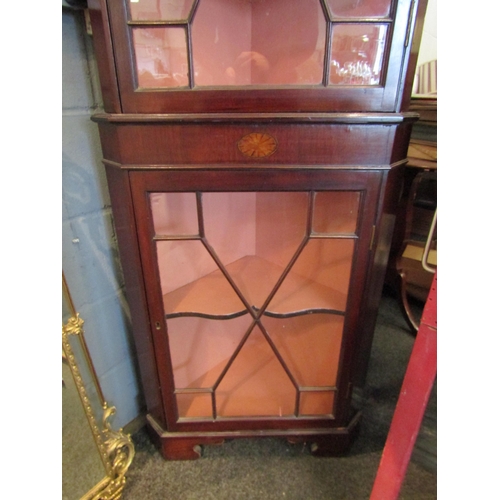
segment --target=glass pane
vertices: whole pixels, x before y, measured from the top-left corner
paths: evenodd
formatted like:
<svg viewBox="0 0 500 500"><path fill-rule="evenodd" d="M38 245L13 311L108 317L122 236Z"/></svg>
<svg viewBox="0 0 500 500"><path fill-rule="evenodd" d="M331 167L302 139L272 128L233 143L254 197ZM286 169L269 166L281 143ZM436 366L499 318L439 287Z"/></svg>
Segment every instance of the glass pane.
<svg viewBox="0 0 500 500"><path fill-rule="evenodd" d="M295 388L260 330L256 327L246 341L238 355L225 375L216 391L216 397L217 415L224 417L252 416L286 416L294 414L296 395Z"/></svg>
<svg viewBox="0 0 500 500"><path fill-rule="evenodd" d="M391 0L326 0L332 16L338 18L380 18L389 16L391 4Z"/></svg>
<svg viewBox="0 0 500 500"><path fill-rule="evenodd" d="M343 24L334 26L333 33L332 50L330 68L330 84L351 85L379 85L387 34L387 26L374 24Z"/></svg>
<svg viewBox="0 0 500 500"><path fill-rule="evenodd" d="M195 83L198 86L267 85L295 85L320 84L323 78L326 20L319 0L268 0L252 1L230 0L202 0L194 17L192 30Z"/></svg>
<svg viewBox="0 0 500 500"><path fill-rule="evenodd" d="M196 313L214 316L226 316L245 311L245 307L204 246L201 241L188 241L158 241L156 245L161 286L162 290L165 313L171 315L175 315L183 313Z"/></svg>
<svg viewBox="0 0 500 500"><path fill-rule="evenodd" d="M207 393L187 393L185 394L177 394L176 397L179 418L201 418L205 417L212 418L212 401L211 394Z"/></svg>
<svg viewBox="0 0 500 500"><path fill-rule="evenodd" d="M149 21L162 20L187 20L191 8L194 0L129 0L130 16L131 20L145 20Z"/></svg>
<svg viewBox="0 0 500 500"><path fill-rule="evenodd" d="M210 396L199 391L214 388L218 417L282 416L295 414L297 401L296 385L315 390L335 387L340 357L345 310L356 239L327 236L343 232L351 235L356 229L360 200L360 192L202 192L200 215L195 193L151 193L150 200L154 231L163 238L154 241L164 305L175 387L179 390L195 390L177 394L180 418L212 418ZM324 408L332 396L302 397L303 414L329 414ZM253 322L255 326L238 353L228 365ZM276 353L265 338L264 329L272 340ZM308 222L311 216L313 233L308 235ZM314 193L313 214L309 213ZM270 301L265 311L259 312Z"/></svg>
<svg viewBox="0 0 500 500"><path fill-rule="evenodd" d="M286 365L299 385L307 387L335 386L336 382L344 321L344 317L332 314L305 314L305 315L283 318L263 317L262 322L283 359Z"/></svg>
<svg viewBox="0 0 500 500"><path fill-rule="evenodd" d="M150 193L150 203L155 233L157 235L168 235L172 236L181 235L198 235L198 219L195 193Z"/></svg>
<svg viewBox="0 0 500 500"><path fill-rule="evenodd" d="M308 392L301 392L300 397L300 406L299 413L302 415L329 415L333 413L333 408L335 397L335 392L312 392L306 391Z"/></svg>
<svg viewBox="0 0 500 500"><path fill-rule="evenodd" d="M202 198L205 232L208 242L213 248L237 286L251 306L260 308L267 298L304 238L306 232L308 193L264 193L204 193Z"/></svg>
<svg viewBox="0 0 500 500"><path fill-rule="evenodd" d="M186 37L184 28L169 27L144 28L133 28L133 40L135 52L138 84L139 87L149 88L176 87L187 86L189 82Z"/></svg>
<svg viewBox="0 0 500 500"><path fill-rule="evenodd" d="M339 311L345 311L352 261L354 253L354 241L349 239L313 239L309 241L270 303L268 308L270 312L281 314L318 309L327 309Z"/></svg>
<svg viewBox="0 0 500 500"><path fill-rule="evenodd" d="M218 320L195 317L187 317L171 318L167 320L168 336L174 376L175 389L196 388L207 388L212 387L222 372L250 325L251 321L249 314L239 317L226 320Z"/></svg>
<svg viewBox="0 0 500 500"><path fill-rule="evenodd" d="M313 231L318 234L322 233L327 234L352 234L356 232L358 214L360 198L360 192L353 192L317 192L315 195L313 225Z"/></svg>

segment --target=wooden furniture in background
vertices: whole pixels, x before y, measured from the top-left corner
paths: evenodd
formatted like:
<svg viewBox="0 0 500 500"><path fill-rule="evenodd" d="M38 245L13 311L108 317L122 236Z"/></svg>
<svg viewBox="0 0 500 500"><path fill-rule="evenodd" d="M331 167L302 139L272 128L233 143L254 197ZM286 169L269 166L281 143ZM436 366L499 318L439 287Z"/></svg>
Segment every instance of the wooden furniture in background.
<svg viewBox="0 0 500 500"><path fill-rule="evenodd" d="M414 124L408 150L408 162L404 170L402 194L399 205L395 234L393 239L387 274L386 281L398 294L403 315L413 333L417 333L419 321L417 313L411 302L413 298L423 304L427 298L434 275L422 266L422 258L425 244L430 232L433 218L437 208L437 99L435 95L421 96L412 96L410 109L419 113L420 117L418 122ZM429 256L430 265L437 265L437 234L433 233Z"/></svg>

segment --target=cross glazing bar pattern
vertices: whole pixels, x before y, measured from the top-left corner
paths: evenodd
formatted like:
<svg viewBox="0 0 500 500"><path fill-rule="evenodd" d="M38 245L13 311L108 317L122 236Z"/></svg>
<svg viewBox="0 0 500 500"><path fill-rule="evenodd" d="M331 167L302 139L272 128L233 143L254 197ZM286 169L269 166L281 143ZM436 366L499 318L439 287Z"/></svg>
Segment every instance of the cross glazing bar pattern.
<svg viewBox="0 0 500 500"><path fill-rule="evenodd" d="M306 235L287 266L265 302L259 311L255 311L251 306L247 306L254 319L237 348L233 354L215 383L213 389L213 402L214 408L216 408L215 399L215 392L256 325L258 326L286 373L296 390L295 416L298 416L299 408L299 400L300 396L299 385L290 371L278 350L260 320L264 312L296 261L307 243L312 230L313 192L309 192L308 209ZM239 295L240 293L236 286L232 284ZM197 207L201 210L202 206L200 202Z"/></svg>
<svg viewBox="0 0 500 500"><path fill-rule="evenodd" d="M261 332L270 348L295 389L294 417L299 417L302 392L336 392L335 380L325 385L318 385L304 382L300 383L288 365L266 327L262 322L262 317L279 318L290 318L312 314L330 314L338 316L345 316L345 311L331 308L309 308L281 313L267 310L269 306L309 242L318 239L348 239L357 240L356 228L353 233L332 233L326 234L316 233L313 228L316 191L303 192L307 199L304 235L293 255L279 276L263 304L259 307L251 303L233 278L230 272L210 242L206 232L205 223L203 196L203 192L196 192L196 213L198 234L186 235L153 235L153 241L199 241L207 251L221 274L225 278L244 306L244 310L226 314L214 314L192 310L169 312L165 314L166 320L182 317L198 317L213 320L227 320L250 314L251 322L227 361L210 387L201 388L185 387L176 387L175 394L187 394L211 394L212 416L214 420L218 418L216 398L216 392L250 337L256 328Z"/></svg>

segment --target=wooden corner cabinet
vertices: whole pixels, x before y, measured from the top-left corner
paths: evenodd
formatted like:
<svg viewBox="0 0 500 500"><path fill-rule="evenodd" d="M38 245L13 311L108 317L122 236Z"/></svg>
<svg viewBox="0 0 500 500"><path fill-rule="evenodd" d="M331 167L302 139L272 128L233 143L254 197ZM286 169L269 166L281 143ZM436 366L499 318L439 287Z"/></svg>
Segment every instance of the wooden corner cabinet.
<svg viewBox="0 0 500 500"><path fill-rule="evenodd" d="M149 428L166 459L198 458L201 446L237 437L278 436L309 443L315 455L343 453L357 430L361 414L351 404L353 387L363 386L394 223L402 168L405 164L412 125L419 115L407 112L426 0L88 0L105 112L92 117L98 124L147 409Z"/></svg>

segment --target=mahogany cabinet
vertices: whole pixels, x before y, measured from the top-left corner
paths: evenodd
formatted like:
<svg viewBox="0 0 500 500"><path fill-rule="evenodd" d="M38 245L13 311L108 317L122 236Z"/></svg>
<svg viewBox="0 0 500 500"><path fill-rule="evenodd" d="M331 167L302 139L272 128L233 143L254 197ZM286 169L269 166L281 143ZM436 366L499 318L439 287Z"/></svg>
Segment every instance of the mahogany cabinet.
<svg viewBox="0 0 500 500"><path fill-rule="evenodd" d="M198 458L201 445L236 437L279 436L310 443L312 452L319 455L344 452L359 425L360 413L351 404L353 387L363 385L394 223L401 174L415 113L406 112L426 1L411 0L89 0L89 8L105 110L92 118L98 123L146 404L148 426L166 459Z"/></svg>

